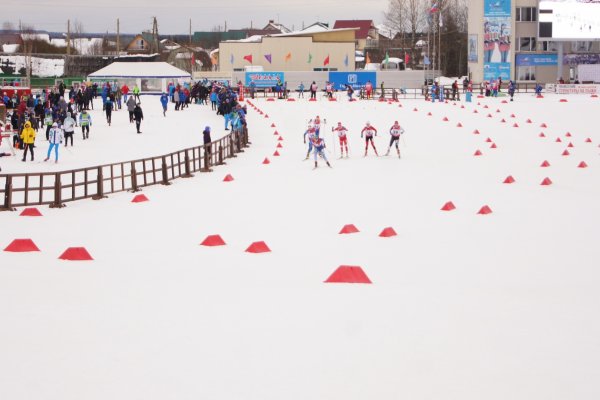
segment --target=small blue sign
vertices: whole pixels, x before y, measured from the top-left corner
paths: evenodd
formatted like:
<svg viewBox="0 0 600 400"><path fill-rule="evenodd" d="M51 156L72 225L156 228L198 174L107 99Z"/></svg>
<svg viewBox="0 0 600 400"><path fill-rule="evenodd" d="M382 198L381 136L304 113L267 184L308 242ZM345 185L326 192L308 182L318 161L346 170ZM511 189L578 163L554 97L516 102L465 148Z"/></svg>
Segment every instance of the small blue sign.
<svg viewBox="0 0 600 400"><path fill-rule="evenodd" d="M484 17L499 16L511 16L511 0L484 0Z"/></svg>
<svg viewBox="0 0 600 400"><path fill-rule="evenodd" d="M376 72L372 71L339 72L333 72L329 71L329 81L333 83L336 90L345 90L347 85L351 85L353 89L357 90L363 87L369 80L375 88L377 84L377 76Z"/></svg>
<svg viewBox="0 0 600 400"><path fill-rule="evenodd" d="M558 65L558 54L516 54L516 66L554 66Z"/></svg>
<svg viewBox="0 0 600 400"><path fill-rule="evenodd" d="M511 79L511 66L509 62L503 63L484 63L484 80L489 81L495 80L500 77L503 81L507 81Z"/></svg>
<svg viewBox="0 0 600 400"><path fill-rule="evenodd" d="M245 72L245 85L249 86L252 81L257 88L261 88L272 87L276 86L278 82L282 85L285 81L284 78L284 72Z"/></svg>

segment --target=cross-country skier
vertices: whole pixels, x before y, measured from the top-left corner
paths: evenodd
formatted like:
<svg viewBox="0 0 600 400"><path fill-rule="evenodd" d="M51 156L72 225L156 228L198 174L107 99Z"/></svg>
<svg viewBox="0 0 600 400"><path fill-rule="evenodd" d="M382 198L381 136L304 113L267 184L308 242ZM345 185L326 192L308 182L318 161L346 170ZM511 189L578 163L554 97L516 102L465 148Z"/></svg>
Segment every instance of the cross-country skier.
<svg viewBox="0 0 600 400"><path fill-rule="evenodd" d="M348 152L347 139L347 129L343 126L341 122L338 122L337 127L333 129L335 130L333 131L337 133L339 139L341 155L340 158L344 158L344 147L346 151L346 155L347 159L349 156Z"/></svg>
<svg viewBox="0 0 600 400"><path fill-rule="evenodd" d="M308 149L307 154L305 160L309 159L310 155L311 152L313 148L313 144L312 140L316 135L316 131L313 125L311 120L309 123L307 130L305 131L303 136L305 145L307 141L307 134L308 136Z"/></svg>
<svg viewBox="0 0 600 400"><path fill-rule="evenodd" d="M318 136L320 135L320 131L321 123L320 117L317 115L313 122L313 125L315 129L315 135Z"/></svg>
<svg viewBox="0 0 600 400"><path fill-rule="evenodd" d="M375 145L374 146L373 136L377 136L377 129L373 126L371 125L369 121L366 121L366 126L362 129L361 134L361 138L365 135L365 152L364 156L366 157L367 155L369 143L370 141L376 155L378 156L378 154Z"/></svg>
<svg viewBox="0 0 600 400"><path fill-rule="evenodd" d="M326 146L325 143L324 139L317 136L313 136L311 140L314 150L314 168L318 168L318 161L317 161L319 156L323 158L326 162L327 166L331 168L331 166L326 156L325 151L324 151Z"/></svg>
<svg viewBox="0 0 600 400"><path fill-rule="evenodd" d="M69 138L71 142L71 146L73 146L73 137L74 131L76 124L76 120L70 115L72 114L68 112L66 117L63 123L65 146L66 147L69 140Z"/></svg>
<svg viewBox="0 0 600 400"><path fill-rule="evenodd" d="M396 144L395 145L397 152L399 158L400 158L399 141L400 135L404 133L404 130L399 124L396 120L390 129L389 132L391 136L389 146L387 151L385 155L388 156L390 152L392 145Z"/></svg>

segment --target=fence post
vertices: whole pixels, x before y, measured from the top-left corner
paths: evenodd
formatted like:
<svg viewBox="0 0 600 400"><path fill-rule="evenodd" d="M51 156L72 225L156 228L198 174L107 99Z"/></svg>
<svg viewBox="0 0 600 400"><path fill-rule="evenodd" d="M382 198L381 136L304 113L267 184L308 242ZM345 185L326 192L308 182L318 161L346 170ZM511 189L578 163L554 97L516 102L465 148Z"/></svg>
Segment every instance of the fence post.
<svg viewBox="0 0 600 400"><path fill-rule="evenodd" d="M12 206L12 175L11 177L10 175L6 177L5 189L4 198L4 204L0 211L13 211L17 210Z"/></svg>
<svg viewBox="0 0 600 400"><path fill-rule="evenodd" d="M223 148L220 142L218 152L218 156L219 162L218 160L218 165L222 165L226 163L223 160Z"/></svg>
<svg viewBox="0 0 600 400"><path fill-rule="evenodd" d="M54 195L54 202L48 207L53 208L61 208L66 206L62 203L62 193L61 176L60 172L55 174Z"/></svg>
<svg viewBox="0 0 600 400"><path fill-rule="evenodd" d="M108 197L104 195L103 186L103 171L102 166L98 166L97 181L97 194L92 197L93 200L97 200Z"/></svg>
<svg viewBox="0 0 600 400"><path fill-rule="evenodd" d="M188 154L188 150L186 148L185 152L184 161L185 174L180 177L185 178L189 178L194 176L191 172L190 163L190 159ZM163 160L163 168L166 172L166 165ZM164 156L163 159L164 161Z"/></svg>
<svg viewBox="0 0 600 400"><path fill-rule="evenodd" d="M234 142L234 135L232 132L229 136L230 155L230 157L237 157L235 153Z"/></svg>
<svg viewBox="0 0 600 400"><path fill-rule="evenodd" d="M169 181L168 174L168 170L166 160L166 159L163 155L162 160L161 170L162 176L162 180L161 184L164 185L169 185L172 183Z"/></svg>
<svg viewBox="0 0 600 400"><path fill-rule="evenodd" d="M210 152L211 151L207 150L207 145L209 149L210 148L210 144L206 145L204 145L204 166L203 171L206 172L212 172L212 169L210 169Z"/></svg>
<svg viewBox="0 0 600 400"><path fill-rule="evenodd" d="M132 160L131 165L131 183L132 185L131 192L136 192L140 191L140 190L137 183L137 173L135 168L135 164Z"/></svg>

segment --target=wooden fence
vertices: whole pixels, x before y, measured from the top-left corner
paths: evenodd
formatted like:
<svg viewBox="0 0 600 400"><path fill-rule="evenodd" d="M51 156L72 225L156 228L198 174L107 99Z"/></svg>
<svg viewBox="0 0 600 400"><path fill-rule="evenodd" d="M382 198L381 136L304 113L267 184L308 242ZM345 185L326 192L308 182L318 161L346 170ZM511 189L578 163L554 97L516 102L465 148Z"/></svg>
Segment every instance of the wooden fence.
<svg viewBox="0 0 600 400"><path fill-rule="evenodd" d="M0 206L0 211L14 211L16 207L39 205L48 205L52 208L64 207L66 202L90 198L97 200L105 197L109 194L125 191L135 192L146 186L158 184L169 185L173 179L193 177L193 172L211 172L213 166L225 164L225 160L234 157L249 145L247 129L240 133L234 132L209 144L189 148L160 156L130 161L57 172L0 174L0 193L4 201Z"/></svg>

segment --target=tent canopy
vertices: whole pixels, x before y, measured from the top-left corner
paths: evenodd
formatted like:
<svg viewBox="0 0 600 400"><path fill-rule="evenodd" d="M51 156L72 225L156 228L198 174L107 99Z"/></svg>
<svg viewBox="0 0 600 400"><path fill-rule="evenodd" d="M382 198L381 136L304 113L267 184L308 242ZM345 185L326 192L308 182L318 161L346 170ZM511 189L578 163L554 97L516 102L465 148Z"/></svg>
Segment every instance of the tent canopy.
<svg viewBox="0 0 600 400"><path fill-rule="evenodd" d="M191 74L185 71L175 67L165 62L113 62L113 63L87 76L90 78L191 78Z"/></svg>

